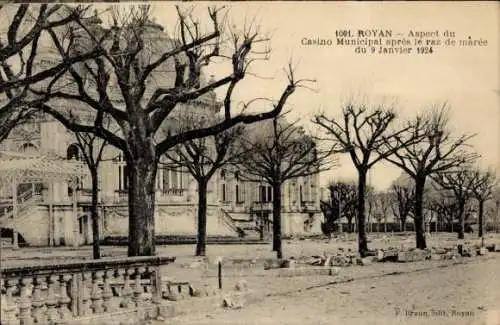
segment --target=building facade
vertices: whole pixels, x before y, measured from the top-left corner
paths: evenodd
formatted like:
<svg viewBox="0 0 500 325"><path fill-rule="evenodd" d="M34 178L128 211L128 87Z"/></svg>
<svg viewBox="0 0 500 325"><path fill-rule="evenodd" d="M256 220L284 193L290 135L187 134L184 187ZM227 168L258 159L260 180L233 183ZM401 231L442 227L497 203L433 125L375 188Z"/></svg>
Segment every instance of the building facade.
<svg viewBox="0 0 500 325"><path fill-rule="evenodd" d="M17 186L17 197L28 197L34 199L22 201L16 219L8 222L13 190L5 184L0 186L0 220L5 228L9 226L19 232L28 243L33 245L90 244L92 237L89 208L91 188L90 177L80 177L75 193L67 182L52 182L22 183ZM207 235L231 236L240 235L255 235L270 225L272 210L272 188L265 183L247 182L235 169L221 169L214 175L208 185L208 200ZM156 235L195 235L197 227L197 183L187 170L169 168L166 158L160 162L156 183ZM27 156L44 156L83 161L83 156L74 134L57 121L47 116L39 116L15 128L7 139L0 144L0 151L20 153ZM99 195L102 236L126 236L128 232L128 167L121 152L110 146L105 146L99 168ZM285 235L319 233L321 221L319 205L320 195L318 174L286 181L282 190L283 231ZM216 114L220 107L214 93L209 93L194 101L176 106L177 113L192 109L207 114ZM173 62L166 61L151 76L146 94L157 87L168 87L175 80ZM153 56L170 44L161 26L151 22L146 33L149 55ZM81 119L86 119L90 109L75 102L56 101L50 104L62 110L70 111ZM37 56L37 67L51 66L55 53L54 49L41 46ZM111 85L108 92L115 103L120 107L120 91ZM97 33L101 22L97 19L89 22ZM66 91L71 91L71 83L63 80L68 85ZM76 206L76 217L67 211L74 211ZM206 85L206 80L202 78L201 83ZM68 218L78 219L69 222ZM89 83L89 93L92 87Z"/></svg>

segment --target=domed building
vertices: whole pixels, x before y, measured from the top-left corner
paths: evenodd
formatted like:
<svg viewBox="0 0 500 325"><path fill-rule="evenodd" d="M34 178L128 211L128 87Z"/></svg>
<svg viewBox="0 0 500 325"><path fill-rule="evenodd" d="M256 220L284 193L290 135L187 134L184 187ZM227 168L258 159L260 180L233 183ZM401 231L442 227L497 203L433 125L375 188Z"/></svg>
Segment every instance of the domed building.
<svg viewBox="0 0 500 325"><path fill-rule="evenodd" d="M62 177L51 179L49 175L33 179L17 179L16 185L12 187L4 181L0 187L0 225L5 228L12 228L29 245L83 245L92 243L90 208L91 183L89 175L79 174L76 187L72 187L67 178ZM213 176L208 186L207 232L208 236L259 236L257 225L258 220L272 218L272 191L268 184L244 181L238 170L228 168L220 170ZM43 165L40 161L49 160L53 167L62 173L66 167L65 161L79 161L83 165L83 155L75 135L51 117L40 114L29 121L15 128L6 140L0 143L0 162L21 159L32 161L43 175ZM195 235L197 228L197 183L187 170L169 168L166 157L162 157L157 176L156 186L155 231L157 235ZM107 144L99 166L99 191L101 231L102 238L128 236L128 170L122 152ZM287 181L282 191L283 235L320 233L320 222L319 217L319 179L317 175ZM172 44L160 25L152 21L147 25L145 48L151 49L143 54L143 60L150 60ZM178 105L172 114L176 116L187 110L211 115L218 114L221 106L213 91L186 105ZM145 98L149 98L158 86L173 86L175 70L172 61L167 61L150 76ZM58 99L50 104L81 120L89 119L93 114L92 109L79 102ZM39 69L52 64L56 55L53 48L48 47L41 50L37 59ZM123 99L118 88L111 78L108 93L117 107ZM87 21L90 28L98 35L102 29L98 18ZM59 87L68 92L77 91L74 84L61 79ZM175 118L168 117L161 129L166 131L175 126ZM92 78L84 78L89 92L96 88L92 83ZM201 87L207 82L205 78L200 78ZM78 46L85 48L85 39ZM83 73L83 66L75 67ZM16 205L14 217L12 205Z"/></svg>

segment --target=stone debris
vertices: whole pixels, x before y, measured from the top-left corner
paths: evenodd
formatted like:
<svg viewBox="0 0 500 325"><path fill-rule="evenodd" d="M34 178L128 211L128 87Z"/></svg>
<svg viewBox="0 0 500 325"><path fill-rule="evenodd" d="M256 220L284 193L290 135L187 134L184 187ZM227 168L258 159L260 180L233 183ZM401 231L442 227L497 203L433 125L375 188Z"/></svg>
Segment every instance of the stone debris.
<svg viewBox="0 0 500 325"><path fill-rule="evenodd" d="M414 250L402 251L398 252L397 259L398 262L414 262L419 261L430 260L432 255L430 251L428 250L412 249Z"/></svg>
<svg viewBox="0 0 500 325"><path fill-rule="evenodd" d="M490 252L495 252L496 248L496 245L494 244L489 244L491 245L486 245L485 248Z"/></svg>
<svg viewBox="0 0 500 325"><path fill-rule="evenodd" d="M371 265L373 260L373 258L371 257L363 257L365 258L358 257L356 261L357 263L357 265L363 265L361 266Z"/></svg>
<svg viewBox="0 0 500 325"><path fill-rule="evenodd" d="M482 256L486 255L488 252L488 250L484 247L482 247L477 250L477 255Z"/></svg>
<svg viewBox="0 0 500 325"><path fill-rule="evenodd" d="M194 297L202 297L204 294L204 292L198 288L196 288L192 285L189 285L189 296Z"/></svg>
<svg viewBox="0 0 500 325"><path fill-rule="evenodd" d="M243 295L228 295L223 298L222 302L222 306L223 308L236 309L240 309L244 307L245 305L245 300Z"/></svg>
<svg viewBox="0 0 500 325"><path fill-rule="evenodd" d="M239 280L235 285L235 291L239 291L240 292L244 291L248 291L248 282L245 280Z"/></svg>
<svg viewBox="0 0 500 325"><path fill-rule="evenodd" d="M171 290L166 292L165 293L164 291L162 295L164 299L171 301L178 301L182 299L182 295L178 292L175 290Z"/></svg>

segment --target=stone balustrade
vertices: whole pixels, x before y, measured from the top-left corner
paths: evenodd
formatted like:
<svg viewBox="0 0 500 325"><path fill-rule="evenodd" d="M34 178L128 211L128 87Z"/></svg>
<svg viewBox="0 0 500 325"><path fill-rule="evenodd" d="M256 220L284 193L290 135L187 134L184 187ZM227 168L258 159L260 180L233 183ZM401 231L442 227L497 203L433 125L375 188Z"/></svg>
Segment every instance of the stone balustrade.
<svg viewBox="0 0 500 325"><path fill-rule="evenodd" d="M78 324L81 319L111 315L115 312L123 313L130 312L140 319L154 317L161 302L162 290L160 267L176 260L172 257L136 257L132 258L118 258L81 262L63 263L55 265L43 265L0 269L1 309L1 325L13 325L52 324L66 325Z"/></svg>

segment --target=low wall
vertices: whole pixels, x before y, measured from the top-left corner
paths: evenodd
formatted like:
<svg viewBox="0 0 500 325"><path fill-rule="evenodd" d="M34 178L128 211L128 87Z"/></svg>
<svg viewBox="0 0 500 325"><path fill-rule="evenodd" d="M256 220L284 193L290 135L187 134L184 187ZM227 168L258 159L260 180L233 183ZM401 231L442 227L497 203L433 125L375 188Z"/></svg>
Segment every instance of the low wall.
<svg viewBox="0 0 500 325"><path fill-rule="evenodd" d="M172 263L176 259L171 257L138 257L134 258L104 259L96 261L65 263L54 265L36 265L19 268L1 268L0 296L1 302L0 306L1 324L6 325L29 325L33 324L50 325L56 324L67 325L86 323L90 319L104 315L123 314L127 313L139 319L145 319L156 316L161 302L162 288L160 266Z"/></svg>

